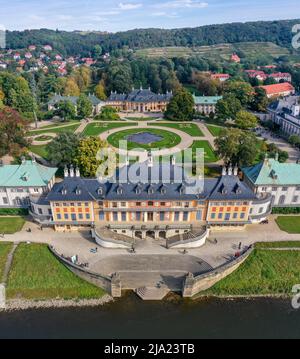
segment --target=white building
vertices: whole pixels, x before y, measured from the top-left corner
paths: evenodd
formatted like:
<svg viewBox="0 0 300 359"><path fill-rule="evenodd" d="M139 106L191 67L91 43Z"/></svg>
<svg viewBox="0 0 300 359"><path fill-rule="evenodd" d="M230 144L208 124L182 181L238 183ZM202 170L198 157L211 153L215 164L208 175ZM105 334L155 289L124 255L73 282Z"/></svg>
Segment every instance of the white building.
<svg viewBox="0 0 300 359"><path fill-rule="evenodd" d="M55 173L57 172L57 168L51 168L40 165L34 160L27 161L22 159L22 163L18 165L4 165L0 166L0 208L26 208L30 206L30 196L38 195L39 196L49 192L54 184L55 180Z"/></svg>
<svg viewBox="0 0 300 359"><path fill-rule="evenodd" d="M300 164L294 163L281 163L276 159L270 159L266 158L263 162L250 167L244 168L243 170L245 181L260 198L263 198L270 194L273 199L273 206L282 207L300 207Z"/></svg>
<svg viewBox="0 0 300 359"><path fill-rule="evenodd" d="M285 133L289 135L300 135L300 107L299 103L300 97L298 96L290 96L283 99L280 99L272 103L268 108L268 112L271 120L275 123L280 126L281 130Z"/></svg>

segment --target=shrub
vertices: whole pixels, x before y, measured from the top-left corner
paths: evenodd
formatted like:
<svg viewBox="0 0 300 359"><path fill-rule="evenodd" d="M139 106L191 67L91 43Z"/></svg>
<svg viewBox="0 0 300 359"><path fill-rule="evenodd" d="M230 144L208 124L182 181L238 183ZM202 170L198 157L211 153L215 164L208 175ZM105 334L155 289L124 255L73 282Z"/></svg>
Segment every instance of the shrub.
<svg viewBox="0 0 300 359"><path fill-rule="evenodd" d="M272 211L272 214L300 214L300 207L274 207Z"/></svg>
<svg viewBox="0 0 300 359"><path fill-rule="evenodd" d="M0 216L12 216L19 215L24 216L28 215L28 209L20 208L1 208L0 211Z"/></svg>

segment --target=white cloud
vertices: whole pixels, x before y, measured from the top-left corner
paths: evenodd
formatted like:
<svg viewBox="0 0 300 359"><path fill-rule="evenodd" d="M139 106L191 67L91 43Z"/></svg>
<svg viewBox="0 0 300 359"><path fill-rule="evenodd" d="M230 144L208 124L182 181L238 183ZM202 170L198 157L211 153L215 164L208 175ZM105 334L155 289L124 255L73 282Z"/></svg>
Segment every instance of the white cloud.
<svg viewBox="0 0 300 359"><path fill-rule="evenodd" d="M137 4L131 3L120 3L118 7L120 8L118 9L125 10L132 10L137 9L142 7L142 4L140 3L135 3Z"/></svg>
<svg viewBox="0 0 300 359"><path fill-rule="evenodd" d="M173 0L167 2L153 5L153 7L158 8L204 8L208 7L208 3L204 2L200 0Z"/></svg>
<svg viewBox="0 0 300 359"><path fill-rule="evenodd" d="M177 13L173 13L159 12L155 12L151 14L151 16L158 17L176 18L180 17L179 16Z"/></svg>

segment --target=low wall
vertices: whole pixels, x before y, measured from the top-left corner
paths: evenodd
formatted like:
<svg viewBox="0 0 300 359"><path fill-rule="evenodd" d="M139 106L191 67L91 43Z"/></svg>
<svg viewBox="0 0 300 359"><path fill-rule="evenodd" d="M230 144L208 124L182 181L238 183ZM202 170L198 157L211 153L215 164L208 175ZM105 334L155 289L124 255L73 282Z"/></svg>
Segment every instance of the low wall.
<svg viewBox="0 0 300 359"><path fill-rule="evenodd" d="M104 248L121 249L125 249L132 248L132 244L126 242L114 240L112 239L105 239L101 237L100 236L95 230L96 229L92 229L91 232L92 233L92 237L96 242L99 245Z"/></svg>
<svg viewBox="0 0 300 359"><path fill-rule="evenodd" d="M252 252L254 248L252 247L249 249L239 257L226 264L215 269L208 273L205 273L196 277L195 277L190 273L186 278L183 289L183 297L192 297L200 292L208 289L215 285L215 284L235 271L247 259Z"/></svg>
<svg viewBox="0 0 300 359"><path fill-rule="evenodd" d="M204 245L210 233L210 231L208 228L203 234L194 238L186 240L182 240L172 243L168 244L168 249L185 249L198 248Z"/></svg>
<svg viewBox="0 0 300 359"><path fill-rule="evenodd" d="M59 255L52 246L48 246L49 249L54 256L62 263L72 272L77 276L86 281L94 285L103 289L109 293L111 296L112 294L112 278L88 271L85 269L67 260ZM116 297L119 295L115 295Z"/></svg>

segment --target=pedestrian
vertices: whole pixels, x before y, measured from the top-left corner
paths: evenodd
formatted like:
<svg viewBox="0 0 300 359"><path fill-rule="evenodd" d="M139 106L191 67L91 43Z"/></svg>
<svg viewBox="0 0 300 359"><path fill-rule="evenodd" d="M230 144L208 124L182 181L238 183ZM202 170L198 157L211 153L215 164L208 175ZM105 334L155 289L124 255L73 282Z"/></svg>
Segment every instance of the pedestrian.
<svg viewBox="0 0 300 359"><path fill-rule="evenodd" d="M240 242L239 245L239 250L241 250L242 244L242 242Z"/></svg>

